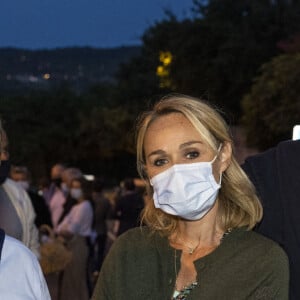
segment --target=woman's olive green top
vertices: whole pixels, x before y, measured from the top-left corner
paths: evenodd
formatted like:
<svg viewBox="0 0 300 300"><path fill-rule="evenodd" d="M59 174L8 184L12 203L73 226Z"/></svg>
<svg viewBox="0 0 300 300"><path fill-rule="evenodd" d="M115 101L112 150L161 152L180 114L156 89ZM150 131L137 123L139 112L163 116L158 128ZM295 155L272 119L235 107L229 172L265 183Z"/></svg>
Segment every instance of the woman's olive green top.
<svg viewBox="0 0 300 300"><path fill-rule="evenodd" d="M245 299L288 300L289 273L287 257L283 250L274 242L252 231L247 231L243 228L232 230L223 240L219 247L210 254L195 261L198 285L192 290L187 299L194 300L241 300ZM92 300L171 300L176 278L175 270L179 270L181 252L169 246L167 238L161 236L157 233L151 235L146 227L132 229L119 237L112 247L102 267L93 295ZM177 259L175 260L175 253L177 253ZM175 261L177 265L175 269Z"/></svg>

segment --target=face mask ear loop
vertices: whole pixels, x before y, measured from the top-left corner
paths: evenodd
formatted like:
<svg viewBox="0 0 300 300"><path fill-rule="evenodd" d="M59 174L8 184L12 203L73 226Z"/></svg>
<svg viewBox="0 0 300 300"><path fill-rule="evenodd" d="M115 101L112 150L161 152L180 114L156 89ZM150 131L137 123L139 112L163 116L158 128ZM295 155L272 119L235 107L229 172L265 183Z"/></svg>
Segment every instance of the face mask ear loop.
<svg viewBox="0 0 300 300"><path fill-rule="evenodd" d="M218 147L217 153L211 162L212 165L216 159L217 158L219 154L223 144L222 143L219 145L219 149Z"/></svg>
<svg viewBox="0 0 300 300"><path fill-rule="evenodd" d="M222 149L223 143L220 143L218 150L217 149L218 155L221 149Z"/></svg>
<svg viewBox="0 0 300 300"><path fill-rule="evenodd" d="M222 178L222 174L224 173L220 172L220 178L218 183L221 187Z"/></svg>

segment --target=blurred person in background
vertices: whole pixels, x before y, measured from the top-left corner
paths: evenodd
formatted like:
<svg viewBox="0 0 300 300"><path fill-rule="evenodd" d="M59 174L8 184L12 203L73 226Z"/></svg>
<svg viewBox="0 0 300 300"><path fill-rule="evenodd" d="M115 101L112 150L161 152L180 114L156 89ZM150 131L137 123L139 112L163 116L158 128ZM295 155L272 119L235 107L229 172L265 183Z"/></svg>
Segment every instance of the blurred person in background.
<svg viewBox="0 0 300 300"><path fill-rule="evenodd" d="M51 217L49 209L46 203L44 198L36 192L31 185L31 176L29 171L27 167L23 166L12 166L10 172L10 176L12 180L13 180L28 193L36 215L35 221L35 225L39 228L42 224L46 224L52 227Z"/></svg>
<svg viewBox="0 0 300 300"><path fill-rule="evenodd" d="M89 246L89 240L92 232L93 210L91 203L91 190L90 183L82 177L81 178L73 179L70 184L70 194L76 202L65 216L57 228L57 234L65 239L67 247L71 250L73 255L71 263L66 268L63 272L60 290L60 300L88 300L90 292L88 288L88 259L90 251Z"/></svg>
<svg viewBox="0 0 300 300"><path fill-rule="evenodd" d="M300 204L300 140L290 140L281 142L276 146L258 154L248 157L242 166L256 188L258 194L264 208L264 215L261 221L255 228L256 231L272 239L281 245L286 252L289 258L290 268L290 294L289 296L291 300L296 300L300 299L300 226L299 218Z"/></svg>
<svg viewBox="0 0 300 300"><path fill-rule="evenodd" d="M50 176L51 180L47 188L44 190L43 195L45 199L47 204L49 205L52 198L56 190L61 187L61 183L62 181L61 177L62 173L66 168L64 164L58 163L54 165L53 165L50 172Z"/></svg>
<svg viewBox="0 0 300 300"><path fill-rule="evenodd" d="M101 268L104 257L107 244L107 236L108 228L107 224L108 220L112 219L112 207L110 202L108 198L104 196L103 189L103 180L96 178L92 184L92 196L94 211L94 217L93 228L96 234L95 243L95 254L96 262L94 267L95 275L98 273Z"/></svg>
<svg viewBox="0 0 300 300"><path fill-rule="evenodd" d="M58 225L62 220L66 214L70 211L71 207L76 203L76 200L71 197L69 192L71 187L72 180L78 178L82 178L82 173L79 169L71 167L73 168L65 168L61 174L61 182L60 186L56 186L53 196L50 201L50 209L53 227L56 229Z"/></svg>
<svg viewBox="0 0 300 300"><path fill-rule="evenodd" d="M8 149L8 141L6 133L2 127L1 120L0 123L0 226L5 232L7 234L21 241L32 251L39 257L39 250L38 231L34 223L35 217L35 213L30 199L26 191L13 181L8 178L10 170L10 165Z"/></svg>
<svg viewBox="0 0 300 300"><path fill-rule="evenodd" d="M65 169L62 173L62 180L61 187L66 199L63 205L63 210L58 220L58 225L70 211L73 206L73 205L77 204L77 200L73 198L70 192L73 180L77 179L81 179L83 176L83 174L81 170L77 168L73 167L70 167Z"/></svg>
<svg viewBox="0 0 300 300"><path fill-rule="evenodd" d="M140 222L140 216L141 212L144 207L144 200L142 195L136 190L136 186L133 178L125 178L122 183L122 189L119 196L116 198L115 209L114 215L119 222L117 233L118 237L120 235L129 229L139 226Z"/></svg>

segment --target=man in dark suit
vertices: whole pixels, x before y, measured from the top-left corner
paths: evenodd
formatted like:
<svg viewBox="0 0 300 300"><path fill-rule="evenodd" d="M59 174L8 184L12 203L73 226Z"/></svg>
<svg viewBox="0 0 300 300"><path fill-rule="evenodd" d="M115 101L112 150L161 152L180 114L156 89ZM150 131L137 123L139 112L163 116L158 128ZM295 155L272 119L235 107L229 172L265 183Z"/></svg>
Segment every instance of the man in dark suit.
<svg viewBox="0 0 300 300"><path fill-rule="evenodd" d="M300 300L300 222L299 214L300 216L300 140L296 141L285 141L280 143L275 147L264 152L247 158L242 166L244 170L248 175L255 186L264 208L264 215L262 221L257 225L256 231L274 240L280 244L286 252L289 258L290 266L290 300Z"/></svg>

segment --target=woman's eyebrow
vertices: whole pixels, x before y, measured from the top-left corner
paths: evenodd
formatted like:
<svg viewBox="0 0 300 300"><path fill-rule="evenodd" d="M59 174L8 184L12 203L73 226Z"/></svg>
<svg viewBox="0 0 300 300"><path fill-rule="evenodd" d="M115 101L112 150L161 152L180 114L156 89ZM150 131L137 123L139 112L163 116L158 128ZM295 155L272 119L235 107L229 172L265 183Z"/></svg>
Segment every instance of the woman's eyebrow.
<svg viewBox="0 0 300 300"><path fill-rule="evenodd" d="M203 142L201 141L189 141L184 143L179 146L179 149L182 149L195 144L202 144L203 146ZM148 158L153 155L164 155L166 152L164 150L158 149L156 150L155 150L151 152L147 155Z"/></svg>
<svg viewBox="0 0 300 300"><path fill-rule="evenodd" d="M165 151L158 149L159 150L155 150L151 152L147 155L148 158L153 155L161 155L165 154Z"/></svg>
<svg viewBox="0 0 300 300"><path fill-rule="evenodd" d="M202 144L203 146L203 142L201 141L190 141L186 142L180 145L179 147L180 149L196 144Z"/></svg>

